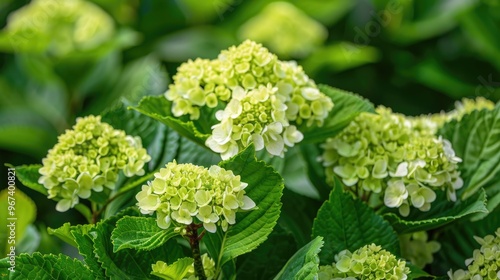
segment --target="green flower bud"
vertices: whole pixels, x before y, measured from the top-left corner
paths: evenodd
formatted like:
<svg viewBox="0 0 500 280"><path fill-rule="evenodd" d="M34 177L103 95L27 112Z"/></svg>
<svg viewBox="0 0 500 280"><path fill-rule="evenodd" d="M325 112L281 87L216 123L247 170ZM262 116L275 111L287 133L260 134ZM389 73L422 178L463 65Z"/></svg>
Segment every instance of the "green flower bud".
<svg viewBox="0 0 500 280"><path fill-rule="evenodd" d="M79 198L89 198L92 192L103 192L103 186L111 189L115 187L119 170L123 170L125 176L130 177L144 174L143 165L151 159L143 147L140 138L126 135L124 131L114 129L108 124L101 122L100 116L90 116L78 119L72 130L68 130L58 137L58 143L49 151L47 156L42 160L43 166L39 169L40 177L38 182L48 189L49 197L59 199L56 209L61 212L66 211L79 203ZM106 153L96 153L96 151L106 149ZM116 158L124 158L118 162Z"/></svg>
<svg viewBox="0 0 500 280"><path fill-rule="evenodd" d="M204 228L211 233L216 232L216 225L222 226L223 232L227 230L228 225L236 224L235 213L241 210L249 210L255 207L255 203L245 193L246 183L240 181L240 176L235 176L232 172L217 166L212 166L208 169L203 167L190 164L178 164L174 161L168 164L158 172L154 174L155 179L142 186L142 190L136 195L140 211L144 214L151 214L156 212L158 227L165 229L170 227L172 223L177 227L194 223L203 223Z"/></svg>

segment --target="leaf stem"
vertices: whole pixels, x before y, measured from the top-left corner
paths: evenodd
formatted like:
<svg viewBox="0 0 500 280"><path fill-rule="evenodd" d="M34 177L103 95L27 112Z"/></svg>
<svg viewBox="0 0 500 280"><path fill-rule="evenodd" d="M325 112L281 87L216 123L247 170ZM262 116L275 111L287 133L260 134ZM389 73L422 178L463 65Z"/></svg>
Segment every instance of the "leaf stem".
<svg viewBox="0 0 500 280"><path fill-rule="evenodd" d="M205 274L201 257L199 243L204 234L205 233L198 235L198 229L203 226L199 224L192 223L186 227L186 236L188 239L192 252L194 261L195 275L200 280L206 280L207 278Z"/></svg>

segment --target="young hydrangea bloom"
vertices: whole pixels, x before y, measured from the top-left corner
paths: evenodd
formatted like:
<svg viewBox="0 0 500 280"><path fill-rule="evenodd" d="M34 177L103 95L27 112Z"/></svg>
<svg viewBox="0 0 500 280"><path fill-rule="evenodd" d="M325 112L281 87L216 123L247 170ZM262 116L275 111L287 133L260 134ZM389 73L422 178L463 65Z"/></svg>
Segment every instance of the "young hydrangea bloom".
<svg viewBox="0 0 500 280"><path fill-rule="evenodd" d="M402 280L407 279L410 269L406 265L405 261L397 259L394 255L374 243L364 246L351 253L349 250L344 250L335 256L335 262L331 265L321 266L318 275L319 280L346 279L383 279Z"/></svg>
<svg viewBox="0 0 500 280"><path fill-rule="evenodd" d="M235 213L239 210L249 210L255 207L255 203L244 192L248 184L240 181L240 176L235 176L232 171L224 169L218 166L212 166L208 169L204 167L188 164L178 164L174 161L168 164L158 172L154 174L155 179L142 186L142 190L136 196L140 210L144 214L151 214L156 211L158 226L164 229L168 228L172 222L176 225L188 225L195 222L201 222L206 230L212 233L216 231L216 225L220 225L225 232L229 225L235 224Z"/></svg>
<svg viewBox="0 0 500 280"><path fill-rule="evenodd" d="M205 275L207 278L207 280L211 280L214 279L216 270L214 260L205 253L201 257ZM168 264L162 261L158 261L157 263L152 265L153 274L159 277L161 277L163 271L168 270ZM181 280L196 280L199 278L195 274L194 262ZM170 279L172 278L162 277L166 279Z"/></svg>
<svg viewBox="0 0 500 280"><path fill-rule="evenodd" d="M420 268L424 268L424 266L433 262L433 254L439 251L441 247L440 243L433 240L428 242L428 234L424 231L401 235L399 238L400 239L401 255L406 259L416 266Z"/></svg>
<svg viewBox="0 0 500 280"><path fill-rule="evenodd" d="M461 120L463 116L471 113L476 110L493 110L495 106L495 103L482 97L478 97L475 99L469 99L465 98L460 101L455 102L455 108L451 111L446 113L444 112L428 115L423 115L416 117L409 117L410 121L411 121L414 128L424 133L428 133L433 135L437 133L438 129L444 125L444 124L453 120Z"/></svg>
<svg viewBox="0 0 500 280"><path fill-rule="evenodd" d="M113 19L100 8L94 4L87 1L75 0L34 0L28 5L14 12L9 18L8 24L6 28L7 33L16 45L16 51L22 51L26 49L31 51L35 49L46 52L52 56L60 57L74 51L83 51L95 48L101 45L111 37L114 31L114 26Z"/></svg>
<svg viewBox="0 0 500 280"><path fill-rule="evenodd" d="M481 248L474 250L472 258L466 260L465 263L467 270L460 269L454 272L450 271L447 273L451 280L466 280L471 279L475 280L490 279L500 279L500 227L495 231L495 236L489 235L483 238L478 237L474 237L477 242L481 245Z"/></svg>
<svg viewBox="0 0 500 280"><path fill-rule="evenodd" d="M337 136L329 139L323 144L324 152L322 156L323 163L326 168L327 178L331 181L334 175L339 176L345 185L358 196L363 197L372 196L370 203L377 207L382 201L389 208L398 208L401 215L408 216L411 206L423 211L428 211L432 202L436 199L435 190L447 191L448 199L455 201L456 197L455 191L463 186L463 182L459 173L457 163L461 161L455 154L449 141L414 129L411 122L402 115L393 113L387 108L379 107L376 114L362 113L357 117Z"/></svg>
<svg viewBox="0 0 500 280"><path fill-rule="evenodd" d="M292 147L303 139L303 135L296 126L304 125L309 126L316 125L321 126L333 107L332 100L320 92L315 84L296 63L279 61L276 56L261 45L251 41L246 41L240 45L221 52L216 60L199 59L182 64L164 96L172 102L172 114L178 117L188 114L192 120L199 119L201 114L212 114L216 110L215 116L218 122L212 124L212 135L206 140L206 145L225 159L232 157L251 143L255 144L256 150L266 149L271 155L282 156L288 147Z"/></svg>
<svg viewBox="0 0 500 280"><path fill-rule="evenodd" d="M39 169L40 176L39 181L48 190L49 198L59 199L56 209L61 212L66 211L79 203L79 198L89 198L92 192L102 192L104 187L113 189L118 178L118 173L121 169L127 177L144 174L143 165L152 159L143 147L140 138L126 135L124 131L114 129L109 124L101 122L101 117L89 116L84 118L78 118L72 130L68 130L58 137L58 143L49 151L47 156L42 161L44 166Z"/></svg>
<svg viewBox="0 0 500 280"><path fill-rule="evenodd" d="M323 42L327 36L327 31L324 26L310 17L292 4L287 2L273 2L268 5L257 15L242 25L239 31L240 38L248 38L262 43L281 56L288 57L303 57L307 55Z"/></svg>

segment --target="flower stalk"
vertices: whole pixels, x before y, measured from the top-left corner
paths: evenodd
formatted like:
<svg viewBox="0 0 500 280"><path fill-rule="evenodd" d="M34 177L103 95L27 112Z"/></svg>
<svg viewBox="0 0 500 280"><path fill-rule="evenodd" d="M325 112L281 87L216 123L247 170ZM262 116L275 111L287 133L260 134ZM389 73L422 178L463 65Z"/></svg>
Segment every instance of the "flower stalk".
<svg viewBox="0 0 500 280"><path fill-rule="evenodd" d="M198 234L198 229L202 227L202 224L192 223L186 227L186 233L185 237L188 239L191 249L194 261L195 276L197 276L199 280L207 280L204 269L200 252L199 242L204 235L205 230L200 234Z"/></svg>

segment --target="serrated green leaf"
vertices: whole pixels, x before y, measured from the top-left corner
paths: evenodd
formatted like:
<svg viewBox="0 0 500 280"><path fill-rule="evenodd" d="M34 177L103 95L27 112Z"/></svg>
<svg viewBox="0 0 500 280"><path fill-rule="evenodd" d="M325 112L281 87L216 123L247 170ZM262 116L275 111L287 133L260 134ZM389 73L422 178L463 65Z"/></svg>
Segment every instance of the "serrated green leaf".
<svg viewBox="0 0 500 280"><path fill-rule="evenodd" d="M71 231L72 236L76 242L78 250L80 254L83 258L86 264L92 272L94 279L106 279L105 272L97 258L94 253L93 248L93 237L90 231L94 226L92 225L87 225L87 227L74 227Z"/></svg>
<svg viewBox="0 0 500 280"><path fill-rule="evenodd" d="M47 232L51 235L57 236L59 238L65 242L75 247L77 247L74 237L71 233L72 225L68 222L66 223L65 223L60 227L56 229L51 228L47 228Z"/></svg>
<svg viewBox="0 0 500 280"><path fill-rule="evenodd" d="M279 218L281 205L280 199L282 195L283 187L283 180L279 174L272 168L266 165L263 161L256 161L254 147L251 145L239 154L228 160L221 162L220 166L228 170L232 170L235 175L240 175L242 182L248 183L248 187L245 189L246 193L256 204L256 208L250 211L244 212L238 212L236 215L236 224L230 227L227 232L223 233L219 230L214 234L208 234L205 236L208 250L216 262L217 271L220 272L220 268L226 263L240 255L244 254L253 250L267 239L267 236L271 233Z"/></svg>
<svg viewBox="0 0 500 280"><path fill-rule="evenodd" d="M147 96L142 99L138 106L130 107L130 108L159 121L177 131L181 135L195 142L204 147L205 147L205 141L209 136L209 134L205 134L199 131L194 124L193 121L184 121L180 119L173 117L170 111L171 106L171 102L167 100L164 96Z"/></svg>
<svg viewBox="0 0 500 280"><path fill-rule="evenodd" d="M155 218L149 217L129 217L127 216L117 221L116 228L112 231L113 251L116 252L126 248L131 248L139 250L151 250L160 246L167 242L171 238L179 234L174 232L174 228L170 227L167 229L162 229L158 226Z"/></svg>
<svg viewBox="0 0 500 280"><path fill-rule="evenodd" d="M74 259L62 254L58 255L43 255L40 253L35 253L31 255L22 253L15 258L15 271L9 273L7 270L10 266L7 258L0 260L0 270L1 275L8 274L10 280L41 279L68 280L80 279L83 280L94 280L89 270L81 261Z"/></svg>
<svg viewBox="0 0 500 280"><path fill-rule="evenodd" d="M297 251L282 269L278 275L273 279L278 280L282 280L295 279L308 280L317 279L317 275L319 268L319 259L318 255L324 243L322 237L318 236L313 240L303 247Z"/></svg>
<svg viewBox="0 0 500 280"><path fill-rule="evenodd" d="M399 257L399 239L390 224L361 201L342 191L342 185L339 180L335 177L335 188L331 193L328 201L326 201L320 209L313 225L313 236L323 236L325 244L320 254L321 264L331 264L334 260L334 255L343 250L347 249L352 252L367 244L375 243Z"/></svg>
<svg viewBox="0 0 500 280"><path fill-rule="evenodd" d="M6 189L0 191L0 205L3 205L0 209L0 221L4 221L3 225L0 229L0 252L5 256L9 251L9 244L19 243L26 231L28 226L35 221L37 209L34 202L25 194L21 190L16 188L13 192ZM14 239L10 239L11 229L8 225L14 222Z"/></svg>
<svg viewBox="0 0 500 280"><path fill-rule="evenodd" d="M128 248L115 252L113 250L113 244L111 238L112 232L115 227L118 220L125 216L140 216L139 212L134 208L128 208L118 214L98 223L92 232L93 240L93 251L105 272L106 278L117 279L156 279L151 274L151 265L161 260L163 261L172 262L171 255L165 248L161 247L148 251L139 251ZM178 245L172 243L168 247L173 248Z"/></svg>
<svg viewBox="0 0 500 280"><path fill-rule="evenodd" d="M404 219L397 214L393 213L384 214L384 217L399 234L409 233L413 232L433 229L441 226L468 215L475 213L487 212L486 205L485 191L481 191L464 201L458 201L455 203L447 201L444 193L440 193L428 212L422 212L415 209L411 212L409 216L404 218Z"/></svg>
<svg viewBox="0 0 500 280"><path fill-rule="evenodd" d="M352 119L362 112L376 112L373 104L367 100L353 93L342 90L325 85L319 85L320 91L332 99L334 106L332 110L326 119L323 126L304 131L304 138L303 143L315 143L322 142L328 138L336 135L349 124Z"/></svg>
<svg viewBox="0 0 500 280"><path fill-rule="evenodd" d="M480 189L484 187L488 193L490 185L500 188L492 182L500 171L500 132L500 103L498 103L493 110L474 111L470 114L466 115L459 121L455 120L445 124L438 133L450 141L456 153L463 161L460 166L462 171L461 175L465 182L465 187L459 191L463 200L470 197Z"/></svg>
<svg viewBox="0 0 500 280"><path fill-rule="evenodd" d="M194 259L187 257L186 258L182 258L173 263L169 265L162 261L156 263L152 265L152 274L161 278L169 280L182 280L192 266Z"/></svg>
<svg viewBox="0 0 500 280"><path fill-rule="evenodd" d="M47 189L42 185L38 183L38 179L39 179L41 175L38 171L42 166L38 164L33 164L35 165L29 165L17 166L16 168L16 172L17 178L21 183L27 187L32 189L42 194L47 196L48 194Z"/></svg>

